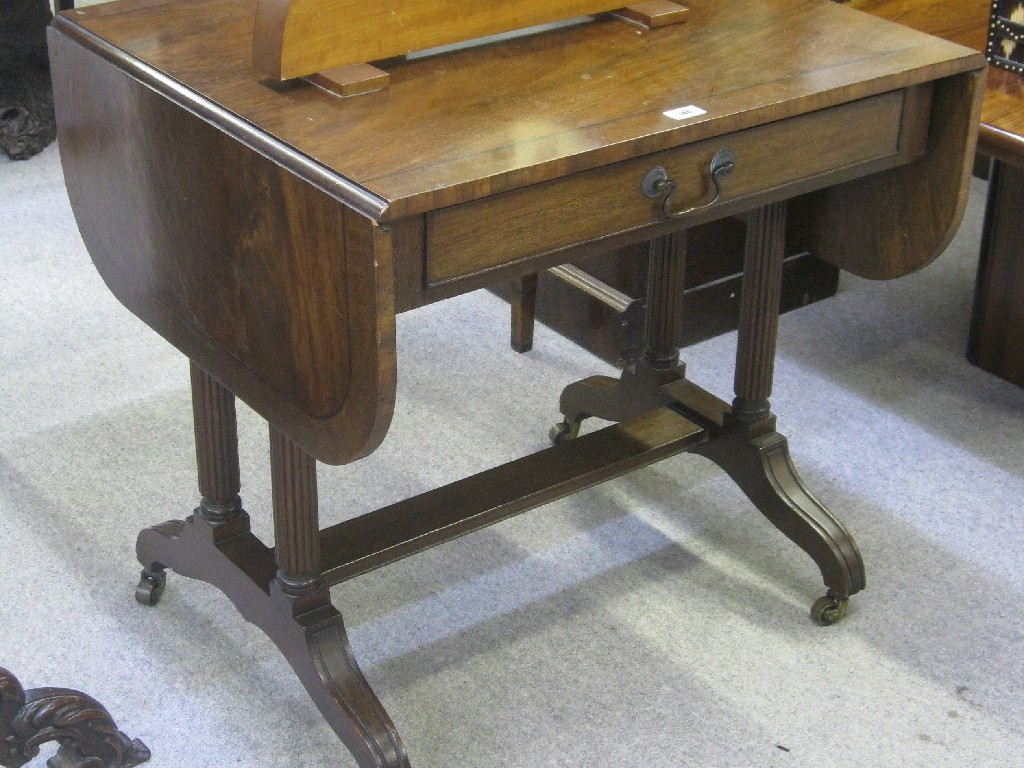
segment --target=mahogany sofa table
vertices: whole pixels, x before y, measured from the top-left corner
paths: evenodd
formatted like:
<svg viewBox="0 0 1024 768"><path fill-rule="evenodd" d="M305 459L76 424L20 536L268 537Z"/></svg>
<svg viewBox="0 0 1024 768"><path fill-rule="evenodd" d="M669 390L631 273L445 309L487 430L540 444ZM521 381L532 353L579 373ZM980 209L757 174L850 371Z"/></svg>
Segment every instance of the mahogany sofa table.
<svg viewBox="0 0 1024 768"><path fill-rule="evenodd" d="M215 585L276 643L335 732L362 767L411 765L396 727L358 668L329 586L681 451L702 454L728 471L756 507L816 562L828 592L812 609L821 624L838 620L864 583L864 565L851 534L803 487L770 408L783 243L787 238L843 268L871 278L894 278L925 265L947 244L965 208L985 64L979 53L822 0L694 1L687 23L644 30L604 14L575 26L424 58L384 62L391 84L384 90L343 100L302 80L278 84L259 75L252 66L253 0L128 0L62 13L50 37L61 152L71 202L90 255L115 296L190 359L201 501L190 518L163 523L139 533L140 601L156 603L168 568ZM397 383L395 314L504 280L635 242L650 242L646 350L619 380L596 376L565 388L553 447L320 531L315 466L354 461L376 449L390 424ZM688 382L675 347L686 228L738 213L749 217L734 397L729 403ZM234 404L237 395L269 421L276 549L253 536L241 503ZM618 423L577 437L579 423L590 415Z"/></svg>

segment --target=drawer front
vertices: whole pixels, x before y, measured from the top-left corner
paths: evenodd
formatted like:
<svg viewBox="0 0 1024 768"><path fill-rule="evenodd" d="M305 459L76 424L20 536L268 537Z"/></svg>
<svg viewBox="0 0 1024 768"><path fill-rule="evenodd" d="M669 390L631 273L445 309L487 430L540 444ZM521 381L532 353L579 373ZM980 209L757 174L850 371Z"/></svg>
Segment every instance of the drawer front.
<svg viewBox="0 0 1024 768"><path fill-rule="evenodd" d="M675 211L708 202L715 194L708 171L713 157L724 148L736 155L735 169L724 181L719 201L701 213L704 221L715 208L731 214L744 199L790 187L794 195L914 159L924 153L932 87L925 85L885 94L713 138L530 187L435 211L427 215L425 277L431 286L471 276L530 257L665 221L661 199L645 198L640 185L647 171L662 165L679 187L670 204ZM678 219L684 227L688 217Z"/></svg>

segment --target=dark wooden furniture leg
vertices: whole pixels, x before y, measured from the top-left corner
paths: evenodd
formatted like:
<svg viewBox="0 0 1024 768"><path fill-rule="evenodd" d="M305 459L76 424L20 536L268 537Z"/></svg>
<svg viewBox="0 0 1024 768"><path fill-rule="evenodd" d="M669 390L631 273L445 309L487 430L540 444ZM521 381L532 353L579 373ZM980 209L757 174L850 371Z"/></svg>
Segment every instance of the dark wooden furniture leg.
<svg viewBox="0 0 1024 768"><path fill-rule="evenodd" d="M546 322L550 328L620 368L635 360L642 348L643 327L647 271L646 260L626 256L639 254L643 248L642 244L602 255L618 268L611 276L629 280L634 295L625 292L595 274L574 264L564 264L505 283L493 286L490 290L510 302L512 319L511 347L519 353L532 349L535 322L541 301L559 309L554 316L548 315ZM621 271L626 271L628 278L622 278Z"/></svg>
<svg viewBox="0 0 1024 768"><path fill-rule="evenodd" d="M167 566L183 573L180 564L172 566L154 555L150 556L142 544L156 534L161 542L164 535L178 537L187 525L204 536L211 546L249 532L249 517L242 507L240 496L240 477L237 447L237 432L234 396L194 363L191 363L191 379L198 480L201 501L187 522L174 520L141 533L137 545L137 554L144 567L135 598L145 605L156 605L165 589Z"/></svg>
<svg viewBox="0 0 1024 768"><path fill-rule="evenodd" d="M1024 247L1024 219L1021 215L1021 206L1024 201L1024 169L1000 160L992 160L989 186L967 356L970 362L1019 386L1024 386Z"/></svg>
<svg viewBox="0 0 1024 768"><path fill-rule="evenodd" d="M752 211L748 227L735 378L735 398L730 411L723 416L724 431L715 439L694 449L723 468L763 514L787 536L811 556L821 570L829 594L814 603L811 616L821 624L831 624L843 617L847 609L849 596L865 587L863 562L855 541L842 524L807 491L792 462L786 439L775 430L776 420L770 410L779 310L786 211L784 201Z"/></svg>
<svg viewBox="0 0 1024 768"><path fill-rule="evenodd" d="M731 406L686 380L676 347L681 323L683 271L685 264L685 232L651 241L645 354L618 379L598 375L567 386L559 401L564 420L552 429L551 439L556 443L576 437L582 420L592 416L617 422L666 404L707 429L707 438L688 449L712 460L725 470L756 506L782 532L811 556L821 570L828 593L812 605L812 617L821 624L832 624L845 614L850 596L864 587L863 560L851 535L835 517L808 492L793 466L785 437L775 430L775 419L770 410L782 274L786 210L784 203L775 203L751 212L748 223L735 380L736 396Z"/></svg>
<svg viewBox="0 0 1024 768"><path fill-rule="evenodd" d="M248 515L241 506L234 401L231 393L193 363L192 382L201 504L186 521L171 521L140 532L136 552L145 569L136 596L143 604L155 605L164 589L165 568L215 585L226 594L246 619L260 627L279 648L324 716L362 768L408 768L409 761L395 726L365 679L351 651L341 615L330 602L329 588L320 579L316 461L271 426L270 435L276 550L270 549L250 532Z"/></svg>
<svg viewBox="0 0 1024 768"><path fill-rule="evenodd" d="M108 712L97 700L79 691L60 688L41 688L25 691L14 675L4 668L0 668L0 766L7 768L21 768L38 755L43 744L56 741L60 748L47 762L48 768L130 768L148 761L151 756L150 750L138 739L131 739L119 730Z"/></svg>
<svg viewBox="0 0 1024 768"><path fill-rule="evenodd" d="M275 620L275 633L265 629L275 640L323 715L363 768L397 768L410 766L406 751L394 725L360 670L350 647L341 614L331 605L328 587L321 582L316 461L271 425L271 453L277 569L270 595L275 608L282 613Z"/></svg>
<svg viewBox="0 0 1024 768"><path fill-rule="evenodd" d="M565 419L551 429L551 440L556 443L576 436L583 420L591 416L611 421L624 421L672 401L660 388L685 377L685 369L679 362L678 341L681 334L682 300L685 272L687 234L685 230L651 240L649 246L645 329L643 354L631 365L627 365L618 379L605 376L593 376L565 387L561 395L559 407Z"/></svg>
<svg viewBox="0 0 1024 768"><path fill-rule="evenodd" d="M524 275L519 281L512 283L512 289L510 297L511 313L511 345L513 350L520 353L528 352L533 346L538 282L538 273Z"/></svg>

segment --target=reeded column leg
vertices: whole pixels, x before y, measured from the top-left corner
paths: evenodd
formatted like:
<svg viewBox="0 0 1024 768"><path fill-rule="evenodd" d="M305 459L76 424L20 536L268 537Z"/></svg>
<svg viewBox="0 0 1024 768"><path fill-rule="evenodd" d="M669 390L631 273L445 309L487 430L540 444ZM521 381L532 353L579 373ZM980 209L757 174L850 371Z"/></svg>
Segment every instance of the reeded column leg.
<svg viewBox="0 0 1024 768"><path fill-rule="evenodd" d="M235 404L234 395L193 362L190 368L198 481L201 499L190 520L212 544L249 531L249 519L240 499L240 481ZM136 591L136 600L146 605L156 605L166 586L166 564L146 551L141 534L137 552L143 567L142 576ZM176 520L155 527L165 536L179 536L187 522Z"/></svg>
<svg viewBox="0 0 1024 768"><path fill-rule="evenodd" d="M733 416L750 425L767 419L770 414L769 398L772 388L781 292L786 215L785 203L776 203L753 211L748 222L744 272L742 283L736 366L734 382L736 395L733 405Z"/></svg>
<svg viewBox="0 0 1024 768"><path fill-rule="evenodd" d="M784 250L785 203L775 203L752 212L748 223L735 380L736 395L731 412L725 415L725 433L696 450L723 467L756 506L779 529L812 557L822 572L829 594L815 603L811 614L821 624L831 624L844 616L849 596L864 588L863 560L851 535L835 517L809 493L793 466L785 437L775 431L775 417L771 414L769 398L772 390Z"/></svg>
<svg viewBox="0 0 1024 768"><path fill-rule="evenodd" d="M642 364L653 371L663 372L676 370L679 365L679 346L683 325L683 301L687 248L687 231L683 230L650 241L649 247L646 318L645 329L645 346Z"/></svg>
<svg viewBox="0 0 1024 768"><path fill-rule="evenodd" d="M278 570L276 580L284 594L298 598L316 591L319 585L319 533L317 485L315 460L271 425L270 430L273 506L273 513Z"/></svg>
<svg viewBox="0 0 1024 768"><path fill-rule="evenodd" d="M582 421L590 416L612 421L623 421L641 414L670 401L661 391L661 386L684 377L684 369L679 362L678 344L682 334L683 295L686 261L687 232L683 230L651 240L649 246L644 353L636 362L626 368L619 379L603 376L593 376L570 385L563 390L559 405L565 420L552 428L551 437L555 443L577 436Z"/></svg>
<svg viewBox="0 0 1024 768"><path fill-rule="evenodd" d="M139 601L153 606L161 596L166 568L214 585L231 600L245 619L261 628L280 649L320 711L362 768L410 768L403 744L391 720L361 672L350 647L341 614L331 604L329 591L321 583L316 461L276 429L270 428L274 524L277 549L271 550L250 532L248 516L241 503L234 395L193 364L192 381L199 483L202 498L199 506L186 521L171 521L140 532L136 552L146 570L136 595Z"/></svg>
<svg viewBox="0 0 1024 768"><path fill-rule="evenodd" d="M274 639L325 718L362 768L408 768L409 762L404 746L391 719L365 679L352 652L341 615L330 602L329 590L322 585L319 560L320 540L316 470L315 460L271 425L270 430L273 499L277 573L270 585L270 598L286 625L268 633Z"/></svg>
<svg viewBox="0 0 1024 768"><path fill-rule="evenodd" d="M195 364L191 363L192 397L199 490L201 498L198 514L211 524L225 524L236 520L244 514L240 497L240 479L235 401L234 395Z"/></svg>

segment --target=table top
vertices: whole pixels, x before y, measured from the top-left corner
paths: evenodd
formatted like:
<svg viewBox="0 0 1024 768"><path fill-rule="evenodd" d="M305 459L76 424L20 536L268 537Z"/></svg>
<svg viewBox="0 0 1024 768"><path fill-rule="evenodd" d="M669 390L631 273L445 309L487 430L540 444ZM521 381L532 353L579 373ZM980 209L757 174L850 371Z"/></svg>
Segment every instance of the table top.
<svg viewBox="0 0 1024 768"><path fill-rule="evenodd" d="M853 0L850 6L981 51L985 50L991 2L987 0L958 0L951 2L944 0ZM990 67L987 76L979 136L979 151L1016 164L1024 164L1024 81L1024 77L995 67Z"/></svg>
<svg viewBox="0 0 1024 768"><path fill-rule="evenodd" d="M985 49L990 5L991 0L894 0L850 0L849 6L872 14L943 38L980 51Z"/></svg>
<svg viewBox="0 0 1024 768"><path fill-rule="evenodd" d="M608 17L569 28L423 59L384 63L392 84L383 91L342 100L303 81L281 86L262 81L250 62L255 0L124 0L65 12L55 26L186 106L209 109L203 117L291 149L321 171L338 176L341 197L381 222L460 203L664 149L770 122L979 67L979 56L967 56L961 47L832 3L801 0L697 0L686 23L647 31ZM705 113L680 121L663 113L693 104Z"/></svg>
<svg viewBox="0 0 1024 768"><path fill-rule="evenodd" d="M699 192L707 166L702 154L725 142L748 147L735 188L745 195L705 213L721 216L791 197L789 231L808 249L859 274L886 280L918 268L937 254L959 220L970 170L984 58L975 51L825 0L694 0L688 23L647 31L606 16L576 26L424 58L384 62L392 81L386 90L343 100L304 81L283 85L262 80L251 63L256 0L126 0L64 12L50 27L55 102L69 197L96 267L122 303L319 461L345 464L375 449L387 430L396 389L395 313L556 263L568 252L605 250L618 237L651 238L694 221L664 218L660 203L644 198L639 185L655 154ZM483 257L494 238L508 238L512 222L521 228L510 239L527 240L528 228L544 235L527 249L493 265ZM452 259L466 249L479 258L464 269ZM687 117L664 114L692 104Z"/></svg>

